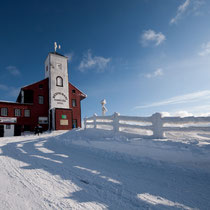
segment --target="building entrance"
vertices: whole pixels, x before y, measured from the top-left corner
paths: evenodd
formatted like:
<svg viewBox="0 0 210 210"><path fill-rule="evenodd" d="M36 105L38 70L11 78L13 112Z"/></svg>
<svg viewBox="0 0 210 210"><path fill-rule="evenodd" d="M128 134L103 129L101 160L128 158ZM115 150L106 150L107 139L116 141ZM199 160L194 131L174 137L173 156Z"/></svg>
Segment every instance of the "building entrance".
<svg viewBox="0 0 210 210"><path fill-rule="evenodd" d="M49 129L52 130L53 128L53 118L52 120L53 116L53 113L51 108L50 112L49 123Z"/></svg>
<svg viewBox="0 0 210 210"><path fill-rule="evenodd" d="M0 137L4 137L4 125L0 125Z"/></svg>
<svg viewBox="0 0 210 210"><path fill-rule="evenodd" d="M16 125L18 124L15 125L14 136L21 136L21 125Z"/></svg>

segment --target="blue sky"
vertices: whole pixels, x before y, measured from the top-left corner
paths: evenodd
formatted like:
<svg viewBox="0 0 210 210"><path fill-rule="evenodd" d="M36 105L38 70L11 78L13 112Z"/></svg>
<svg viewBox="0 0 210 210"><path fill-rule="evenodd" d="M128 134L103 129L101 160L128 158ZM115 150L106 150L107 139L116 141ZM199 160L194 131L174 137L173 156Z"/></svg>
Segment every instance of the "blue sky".
<svg viewBox="0 0 210 210"><path fill-rule="evenodd" d="M204 0L102 0L30 1L7 1L1 2L0 13L0 44L1 48L0 55L0 100L15 101L20 87L44 79L44 61L48 53L53 50L53 44L56 40L61 46L60 54L69 55L69 80L89 96L82 103L82 116L90 116L94 113L101 114L101 108L100 101L105 98L107 102L108 115L118 112L123 115L150 115L156 112L168 112L174 114L186 112L196 114L210 113L210 1Z"/></svg>

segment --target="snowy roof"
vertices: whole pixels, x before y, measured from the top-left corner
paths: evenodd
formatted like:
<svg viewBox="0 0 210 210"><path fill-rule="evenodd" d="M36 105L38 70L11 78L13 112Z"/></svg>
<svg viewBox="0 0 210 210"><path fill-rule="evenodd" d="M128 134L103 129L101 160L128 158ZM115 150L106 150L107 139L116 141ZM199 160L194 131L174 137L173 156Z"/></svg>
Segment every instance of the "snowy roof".
<svg viewBox="0 0 210 210"><path fill-rule="evenodd" d="M7 101L1 100L0 103L13 103L17 104L17 102ZM18 104L19 104L19 103L18 102Z"/></svg>
<svg viewBox="0 0 210 210"><path fill-rule="evenodd" d="M59 53L55 52L51 52L48 54L52 54L57 55L67 58L69 58Z"/></svg>

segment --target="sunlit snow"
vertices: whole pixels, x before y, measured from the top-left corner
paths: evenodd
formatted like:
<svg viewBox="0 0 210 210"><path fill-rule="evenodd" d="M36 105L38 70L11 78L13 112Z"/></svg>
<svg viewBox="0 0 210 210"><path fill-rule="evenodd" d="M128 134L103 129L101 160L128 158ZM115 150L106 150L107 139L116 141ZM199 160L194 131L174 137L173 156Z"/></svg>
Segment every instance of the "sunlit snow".
<svg viewBox="0 0 210 210"><path fill-rule="evenodd" d="M191 133L176 132L170 133L166 133L166 139L144 139L132 134L128 135L124 132L113 133L113 132L100 129L77 129L70 131L46 133L39 136L29 135L17 137L1 138L0 145L0 209L112 209L116 210L127 209L131 210L148 209L210 209L210 133L205 132Z"/></svg>

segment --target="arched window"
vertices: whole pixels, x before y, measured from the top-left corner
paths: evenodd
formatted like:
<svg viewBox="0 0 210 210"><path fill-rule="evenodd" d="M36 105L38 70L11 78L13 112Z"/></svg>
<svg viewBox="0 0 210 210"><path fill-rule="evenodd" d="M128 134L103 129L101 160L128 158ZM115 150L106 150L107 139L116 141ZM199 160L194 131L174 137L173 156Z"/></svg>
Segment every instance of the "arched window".
<svg viewBox="0 0 210 210"><path fill-rule="evenodd" d="M63 86L63 81L62 77L58 76L56 79L56 86L64 87Z"/></svg>

